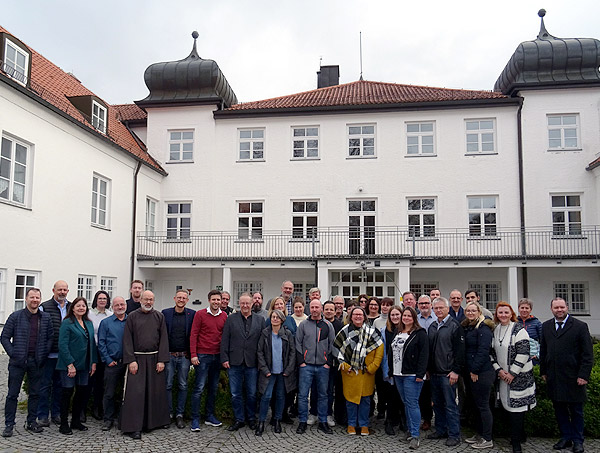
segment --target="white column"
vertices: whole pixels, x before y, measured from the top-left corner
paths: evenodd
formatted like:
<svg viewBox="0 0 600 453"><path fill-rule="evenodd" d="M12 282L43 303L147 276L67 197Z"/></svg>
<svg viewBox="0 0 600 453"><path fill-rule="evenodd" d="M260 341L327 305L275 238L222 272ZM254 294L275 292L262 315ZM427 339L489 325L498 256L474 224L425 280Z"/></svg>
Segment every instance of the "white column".
<svg viewBox="0 0 600 453"><path fill-rule="evenodd" d="M508 300L511 305L517 314L518 312L518 302L519 298L518 287L518 278L517 267L512 266L507 269L508 293Z"/></svg>
<svg viewBox="0 0 600 453"><path fill-rule="evenodd" d="M405 264L401 264L398 269L398 283L397 283L399 294L397 295L395 303L399 303L401 297L403 292L409 290L410 286L410 264L407 260Z"/></svg>
<svg viewBox="0 0 600 453"><path fill-rule="evenodd" d="M323 301L330 299L330 294L329 269L326 267L319 266L318 269L317 279L318 277L317 285L321 290L321 296Z"/></svg>
<svg viewBox="0 0 600 453"><path fill-rule="evenodd" d="M223 267L222 270L222 282L223 290L228 292L232 295L232 299L229 304L233 304L234 302L233 298L236 296L232 293L233 289L233 284L231 272L231 268L229 267Z"/></svg>

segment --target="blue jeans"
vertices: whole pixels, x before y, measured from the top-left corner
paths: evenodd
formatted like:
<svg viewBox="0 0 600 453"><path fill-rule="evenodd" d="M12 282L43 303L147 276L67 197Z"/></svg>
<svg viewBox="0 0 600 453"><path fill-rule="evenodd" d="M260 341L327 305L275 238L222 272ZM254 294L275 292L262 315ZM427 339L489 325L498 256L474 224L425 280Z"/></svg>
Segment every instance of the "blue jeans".
<svg viewBox="0 0 600 453"><path fill-rule="evenodd" d="M583 403L570 403L553 401L554 409L561 435L561 439L573 441L575 443L583 443L584 439L583 435L584 429Z"/></svg>
<svg viewBox="0 0 600 453"><path fill-rule="evenodd" d="M423 386L423 381L417 382L415 376L394 376L396 387L404 404L407 424L407 429L413 438L419 438L420 434L420 426L421 416L419 402L420 393Z"/></svg>
<svg viewBox="0 0 600 453"><path fill-rule="evenodd" d="M369 413L370 409L371 397L369 396L362 396L359 405L348 401L346 401L347 418L348 422L348 426L361 427L369 427Z"/></svg>
<svg viewBox="0 0 600 453"><path fill-rule="evenodd" d="M215 403L217 392L221 367L220 358L220 354L198 354L199 365L195 366L195 378L191 401L191 411L192 419L198 419L200 410L201 396L208 379L208 389L206 399L205 411L207 416L214 415Z"/></svg>
<svg viewBox="0 0 600 453"><path fill-rule="evenodd" d="M435 416L436 433L441 434L447 434L450 439L460 439L460 414L458 406L456 402L457 394L457 384L450 385L448 376L444 375L431 375L431 385L433 405Z"/></svg>
<svg viewBox="0 0 600 453"><path fill-rule="evenodd" d="M229 381L232 398L232 403L235 420L239 422L253 422L256 418L256 398L258 370L256 367L249 367L242 365L235 366L231 365L229 369ZM245 409L244 404L243 391L245 391Z"/></svg>
<svg viewBox="0 0 600 453"><path fill-rule="evenodd" d="M275 389L275 409L273 413L273 418L277 420L281 420L285 401L285 393L284 376L280 372L279 374L271 374L266 388L261 398L259 413L259 421L264 422L266 419L268 410L274 389Z"/></svg>
<svg viewBox="0 0 600 453"><path fill-rule="evenodd" d="M18 397L20 392L24 375L27 373L29 389L27 423L29 424L36 421L39 398L39 390L41 382L42 370L37 365L35 360L29 359L25 367L20 367L9 364L8 369L9 373L8 382L8 392L5 405L5 426L15 426L15 417L17 406Z"/></svg>
<svg viewBox="0 0 600 453"><path fill-rule="evenodd" d="M307 365L299 368L299 385L298 408L299 422L306 423L308 418L308 396L313 380L316 380L318 397L317 402L318 414L319 422L323 423L327 423L327 411L328 397L327 392L329 380L329 369L323 366L313 365Z"/></svg>
<svg viewBox="0 0 600 453"><path fill-rule="evenodd" d="M176 357L171 355L170 360L167 364L166 370L167 374L167 395L169 407L169 413L173 414L172 401L172 391L175 374L178 376L178 398L175 416L183 416L187 397L187 383L190 367L190 360L183 356Z"/></svg>
<svg viewBox="0 0 600 453"><path fill-rule="evenodd" d="M38 411L37 416L40 420L49 418L49 414L50 412L52 417L60 417L61 392L62 388L61 382L60 373L56 368L58 358L48 358L42 370L40 390L40 396L38 406Z"/></svg>

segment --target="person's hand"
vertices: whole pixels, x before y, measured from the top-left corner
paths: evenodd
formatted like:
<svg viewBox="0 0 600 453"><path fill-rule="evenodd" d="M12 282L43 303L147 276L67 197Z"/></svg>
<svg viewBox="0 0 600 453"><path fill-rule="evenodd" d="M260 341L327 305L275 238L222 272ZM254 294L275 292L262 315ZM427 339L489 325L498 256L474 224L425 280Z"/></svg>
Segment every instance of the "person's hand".
<svg viewBox="0 0 600 453"><path fill-rule="evenodd" d="M545 375L543 375L541 376L543 381L546 382L547 378L547 376Z"/></svg>
<svg viewBox="0 0 600 453"><path fill-rule="evenodd" d="M303 363L299 366L302 367L306 367L306 363Z"/></svg>
<svg viewBox="0 0 600 453"><path fill-rule="evenodd" d="M473 373L470 373L470 375L472 382L477 382L478 380L478 375Z"/></svg>
<svg viewBox="0 0 600 453"><path fill-rule="evenodd" d="M340 362L339 369L340 371L344 371L349 372L351 370L351 366L347 363L343 362L341 364Z"/></svg>
<svg viewBox="0 0 600 453"><path fill-rule="evenodd" d="M199 365L199 361L198 357L192 357L191 360L191 364L195 366Z"/></svg>
<svg viewBox="0 0 600 453"><path fill-rule="evenodd" d="M68 377L72 378L75 377L76 373L76 370L73 364L69 364L67 367L67 373Z"/></svg>
<svg viewBox="0 0 600 453"><path fill-rule="evenodd" d="M418 376L415 380L415 382L423 382L423 379L422 378L418 378Z"/></svg>
<svg viewBox="0 0 600 453"><path fill-rule="evenodd" d="M331 367L327 364L323 364L325 365L323 366L325 369L329 369Z"/></svg>
<svg viewBox="0 0 600 453"><path fill-rule="evenodd" d="M222 364L223 368L227 369L231 368L230 367L229 361L224 362Z"/></svg>
<svg viewBox="0 0 600 453"><path fill-rule="evenodd" d="M133 375L137 374L138 370L138 366L137 362L133 361L135 362L131 362L128 366L129 373Z"/></svg>
<svg viewBox="0 0 600 453"><path fill-rule="evenodd" d="M577 378L577 385L582 386L587 384L588 382L588 381L582 378Z"/></svg>
<svg viewBox="0 0 600 453"><path fill-rule="evenodd" d="M270 372L266 374L266 376L267 378L271 376L271 373Z"/></svg>
<svg viewBox="0 0 600 453"><path fill-rule="evenodd" d="M95 373L97 365L95 364L97 363L92 363L91 369L89 375L90 373L90 377L91 376Z"/></svg>
<svg viewBox="0 0 600 453"><path fill-rule="evenodd" d="M161 373L164 370L165 366L164 362L157 362L156 367L156 369L157 373Z"/></svg>
<svg viewBox="0 0 600 453"><path fill-rule="evenodd" d="M113 361L109 363L108 366L109 367L113 367L117 365L117 362L115 361Z"/></svg>
<svg viewBox="0 0 600 453"><path fill-rule="evenodd" d="M455 385L458 380L459 377L458 374L452 371L446 376L450 379L449 380L450 385Z"/></svg>

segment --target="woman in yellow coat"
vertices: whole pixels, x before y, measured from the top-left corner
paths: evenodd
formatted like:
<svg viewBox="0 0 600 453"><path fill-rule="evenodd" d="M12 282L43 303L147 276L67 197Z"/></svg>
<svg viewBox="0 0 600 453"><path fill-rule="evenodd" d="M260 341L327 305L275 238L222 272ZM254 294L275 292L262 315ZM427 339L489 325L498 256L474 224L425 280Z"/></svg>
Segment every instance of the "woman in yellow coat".
<svg viewBox="0 0 600 453"><path fill-rule="evenodd" d="M369 435L369 413L371 396L374 392L375 380L375 373L381 363L383 356L383 343L380 333L367 322L367 313L360 307L354 307L350 316L350 322L338 334L334 342L334 354L340 364L339 368L342 375L343 391L346 402L348 425L348 434L356 434L356 427L360 427L360 434L365 436Z"/></svg>

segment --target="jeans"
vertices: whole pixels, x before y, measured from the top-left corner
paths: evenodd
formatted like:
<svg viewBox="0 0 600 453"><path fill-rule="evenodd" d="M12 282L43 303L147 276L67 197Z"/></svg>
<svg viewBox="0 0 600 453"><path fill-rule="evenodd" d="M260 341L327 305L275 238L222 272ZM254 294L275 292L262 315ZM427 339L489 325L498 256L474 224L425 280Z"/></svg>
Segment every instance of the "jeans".
<svg viewBox="0 0 600 453"><path fill-rule="evenodd" d="M584 427L583 403L570 403L553 401L553 404L556 417L561 434L561 439L574 441L574 443L583 443L584 439L583 435Z"/></svg>
<svg viewBox="0 0 600 453"><path fill-rule="evenodd" d="M126 365L121 360L114 366L110 367L107 365L105 366L104 381L104 394L103 398L104 416L104 421L114 421L117 417L118 409L120 406L120 402L115 401L115 392L118 386L123 387L123 381L126 369Z"/></svg>
<svg viewBox="0 0 600 453"><path fill-rule="evenodd" d="M215 404L219 380L221 365L219 354L198 354L199 364L194 366L195 370L195 378L191 401L191 411L192 419L198 419L200 410L201 396L205 386L208 380L208 389L206 399L205 411L207 416L214 415Z"/></svg>
<svg viewBox="0 0 600 453"><path fill-rule="evenodd" d="M479 374L477 382L473 382L469 376L465 376L465 382L467 382L471 395L479 413L479 417L476 417L476 431L481 437L487 441L492 440L492 432L493 418L490 406L490 395L492 386L496 378L495 370L489 370Z"/></svg>
<svg viewBox="0 0 600 453"><path fill-rule="evenodd" d="M229 381L232 398L232 403L235 420L238 422L253 422L256 418L256 401L257 385L258 369L255 367L248 367L244 365L231 365L229 369ZM244 404L243 391L245 391L245 409Z"/></svg>
<svg viewBox="0 0 600 453"><path fill-rule="evenodd" d="M275 389L275 408L273 412L273 418L277 420L281 420L285 401L285 391L284 376L281 374L271 374L266 388L261 398L259 413L259 421L263 423L266 419L268 410L274 389Z"/></svg>
<svg viewBox="0 0 600 453"><path fill-rule="evenodd" d="M176 406L175 416L183 416L187 397L187 383L190 367L190 360L183 356L176 357L171 355L170 360L167 364L166 368L167 376L167 395L169 407L169 413L173 414L172 401L172 391L175 374L177 374L178 392L177 408Z"/></svg>
<svg viewBox="0 0 600 453"><path fill-rule="evenodd" d="M60 370L61 384L63 388L72 388L76 386L84 387L88 385L89 379L89 372L81 370L77 370L75 377L68 377L68 370Z"/></svg>
<svg viewBox="0 0 600 453"><path fill-rule="evenodd" d="M327 423L327 411L328 397L327 392L329 380L329 369L321 365L308 365L308 364L299 368L299 385L298 408L299 422L306 423L308 418L308 396L313 380L316 380L318 397L317 403L319 423Z"/></svg>
<svg viewBox="0 0 600 453"><path fill-rule="evenodd" d="M29 424L36 421L38 407L42 370L37 365L34 359L30 358L24 368L9 364L8 369L9 373L8 382L8 392L5 405L5 426L15 426L15 416L17 407L17 403L24 375L27 373L29 389L27 423Z"/></svg>
<svg viewBox="0 0 600 453"><path fill-rule="evenodd" d="M337 370L330 368L327 390L327 416L333 416L334 391L335 377L335 373ZM318 413L318 390L317 385L315 380L311 386L310 399L310 405L309 413L316 416Z"/></svg>
<svg viewBox="0 0 600 453"><path fill-rule="evenodd" d="M369 415L371 400L371 396L362 396L359 405L348 401L346 401L347 418L348 422L348 426L361 427L369 427Z"/></svg>
<svg viewBox="0 0 600 453"><path fill-rule="evenodd" d="M42 370L40 389L40 396L38 406L38 412L37 416L40 420L49 418L49 412L53 418L60 416L61 396L62 385L61 384L60 372L56 368L58 358L48 358Z"/></svg>
<svg viewBox="0 0 600 453"><path fill-rule="evenodd" d="M407 430L413 438L419 438L420 432L420 426L421 416L419 402L420 393L423 386L423 381L417 382L415 376L394 376L396 387L404 404L405 409Z"/></svg>
<svg viewBox="0 0 600 453"><path fill-rule="evenodd" d="M451 385L450 384L448 375L431 375L432 398L434 406L436 433L441 434L447 434L450 439L460 439L460 412L456 401L457 397L457 384Z"/></svg>

